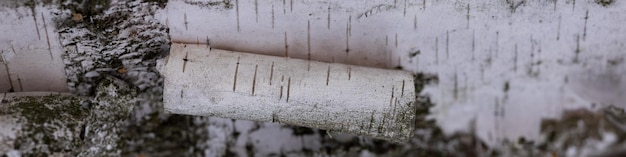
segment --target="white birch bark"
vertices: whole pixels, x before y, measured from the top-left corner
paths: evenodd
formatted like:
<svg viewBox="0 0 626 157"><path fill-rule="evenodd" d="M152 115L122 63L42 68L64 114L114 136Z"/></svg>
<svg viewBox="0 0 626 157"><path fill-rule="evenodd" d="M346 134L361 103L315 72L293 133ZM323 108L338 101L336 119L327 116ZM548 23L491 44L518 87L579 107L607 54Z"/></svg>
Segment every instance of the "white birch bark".
<svg viewBox="0 0 626 157"><path fill-rule="evenodd" d="M61 57L64 51L58 39L51 9L40 5L36 5L31 7L22 7L12 8L0 6L0 12L2 12L2 18L0 18L0 31L2 32L0 36L0 92L7 92L11 91L16 92L41 91L68 92L68 88L67 79L65 75L63 59Z"/></svg>
<svg viewBox="0 0 626 157"><path fill-rule="evenodd" d="M370 68L333 63L327 63L282 57L278 57L220 50L201 45L173 44L169 56L164 62L161 72L165 78L164 97L164 108L172 113L240 119L269 122L278 122L288 124L370 136L395 141L406 141L412 136L415 115L416 95L414 87L413 75L405 71Z"/></svg>
<svg viewBox="0 0 626 157"><path fill-rule="evenodd" d="M161 14L162 19L169 27L173 42L207 44L214 48L356 65L390 68L399 67L411 72L436 74L439 78L439 82L426 88L421 94L429 95L435 105L430 115L448 134L473 128L481 139L494 147L505 141L514 141L521 137L532 140L540 140L540 122L546 118L557 118L565 109L588 108L612 105L623 106L626 101L624 96L626 71L624 67L626 32L624 25L626 4L618 1L582 1L578 0L530 1L524 0L502 1L483 0L461 1L383 0L355 1L292 0L274 1L240 0L225 1L171 0Z"/></svg>

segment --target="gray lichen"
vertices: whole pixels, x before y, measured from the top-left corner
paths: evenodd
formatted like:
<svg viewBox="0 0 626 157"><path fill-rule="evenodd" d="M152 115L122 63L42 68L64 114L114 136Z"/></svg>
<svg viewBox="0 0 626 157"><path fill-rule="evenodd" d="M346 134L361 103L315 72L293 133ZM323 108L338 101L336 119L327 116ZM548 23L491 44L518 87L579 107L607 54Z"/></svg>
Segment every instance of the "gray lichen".
<svg viewBox="0 0 626 157"><path fill-rule="evenodd" d="M131 1L111 1L103 12L95 12L81 16L85 19L75 18L77 14L83 15L79 7L81 3L77 2L65 3L56 20L63 46L68 50L64 58L70 89L74 94L96 96L95 104L100 104L102 108L94 107L89 110L100 114L92 115L93 122L86 126L87 135L106 133L104 137L99 137L84 146L94 149L80 155L87 156L99 155L112 156L195 156L203 154L206 146L206 118L180 115L170 115L162 111L162 98L163 80L155 68L156 60L169 51L169 40L167 28L156 19L153 14L158 9L164 7L166 1L160 0L133 0ZM112 76L118 78L137 90L133 102L125 102L126 106L110 106L107 95L112 94L104 92L94 93L103 89L96 88L96 83L103 79ZM107 128L98 128L96 126L107 124ZM116 86L106 90L110 90L121 86ZM99 115L108 115L103 117Z"/></svg>
<svg viewBox="0 0 626 157"><path fill-rule="evenodd" d="M125 145L122 140L125 134L126 122L131 114L132 109L136 104L135 98L137 94L136 89L130 86L125 82L116 78L108 76L96 87L96 95L92 103L89 107L90 114L87 118L81 135L84 139L83 143L80 148L81 150L76 156L120 156Z"/></svg>
<svg viewBox="0 0 626 157"><path fill-rule="evenodd" d="M88 114L87 110L80 105L86 101L86 99L67 95L49 95L47 96L21 96L5 99L0 107L0 117L12 119L16 119L20 129L15 137L12 149L17 150L24 156L48 156L55 153L68 154L72 153L74 149L80 146L82 141L79 135L81 129L81 125L83 125ZM8 151L6 148L0 150Z"/></svg>
<svg viewBox="0 0 626 157"><path fill-rule="evenodd" d="M15 119L18 125L15 129L19 129L16 135L11 148L0 148L0 152L5 153L12 150L17 150L22 156L49 156L55 154L62 154L66 156L120 156L122 148L126 122L135 103L136 90L120 80L112 77L107 77L98 85L96 98L78 97L67 94L58 94L43 96L18 96L5 99L1 107L0 117Z"/></svg>

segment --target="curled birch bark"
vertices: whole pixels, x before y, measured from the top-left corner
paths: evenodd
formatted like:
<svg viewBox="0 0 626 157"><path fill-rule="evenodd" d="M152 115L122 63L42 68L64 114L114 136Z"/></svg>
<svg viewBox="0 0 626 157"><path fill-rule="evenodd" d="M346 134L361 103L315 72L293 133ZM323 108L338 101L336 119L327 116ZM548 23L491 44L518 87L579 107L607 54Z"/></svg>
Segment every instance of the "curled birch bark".
<svg viewBox="0 0 626 157"><path fill-rule="evenodd" d="M342 64L330 63L219 50L202 45L173 44L168 58L162 62L161 71L165 78L164 103L165 110L179 114L210 116L280 123L325 129L370 136L395 141L408 140L413 133L416 97L413 75L409 72L352 66Z"/></svg>

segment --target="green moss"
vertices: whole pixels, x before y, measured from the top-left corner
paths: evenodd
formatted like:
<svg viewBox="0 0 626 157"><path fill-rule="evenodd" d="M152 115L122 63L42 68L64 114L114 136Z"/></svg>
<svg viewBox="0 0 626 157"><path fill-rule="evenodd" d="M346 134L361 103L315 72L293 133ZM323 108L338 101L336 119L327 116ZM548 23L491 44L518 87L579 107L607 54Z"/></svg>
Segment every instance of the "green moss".
<svg viewBox="0 0 626 157"><path fill-rule="evenodd" d="M51 95L47 96L29 96L17 97L13 99L5 112L14 114L22 124L22 132L15 141L14 148L22 151L23 155L44 155L53 152L69 152L68 147L73 148L78 147L81 143L77 135L57 136L55 132L79 132L79 126L88 114L87 110L81 106L82 99L76 97L64 95ZM39 149L42 147L46 149Z"/></svg>
<svg viewBox="0 0 626 157"><path fill-rule="evenodd" d="M13 100L17 103L11 108L17 111L27 119L29 123L41 124L55 120L61 120L79 118L86 116L86 110L80 107L80 100L77 99L71 96L51 95L42 97L30 96L20 97Z"/></svg>
<svg viewBox="0 0 626 157"><path fill-rule="evenodd" d="M86 116L87 111L80 106L80 101L75 98L71 96L49 95L51 96L37 97L30 96L26 97L21 97L14 100L18 102L14 107L18 109L21 115L27 118L30 123L42 124L50 121L60 119L58 120L77 119ZM46 105L48 104L54 104L53 108ZM59 105L53 103L61 103Z"/></svg>

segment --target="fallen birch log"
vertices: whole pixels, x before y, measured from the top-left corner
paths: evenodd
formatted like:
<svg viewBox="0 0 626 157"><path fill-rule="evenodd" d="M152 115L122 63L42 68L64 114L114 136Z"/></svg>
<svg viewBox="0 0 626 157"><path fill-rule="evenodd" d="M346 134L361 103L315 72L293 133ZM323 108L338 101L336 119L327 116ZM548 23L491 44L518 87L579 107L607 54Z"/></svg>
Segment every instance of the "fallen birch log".
<svg viewBox="0 0 626 157"><path fill-rule="evenodd" d="M173 44L168 58L162 62L161 71L165 78L164 103L165 110L178 114L210 116L280 123L331 130L375 137L395 141L408 140L413 133L416 97L413 75L409 72L371 68L288 58L244 53L213 49L205 45Z"/></svg>

